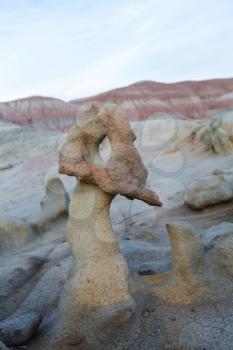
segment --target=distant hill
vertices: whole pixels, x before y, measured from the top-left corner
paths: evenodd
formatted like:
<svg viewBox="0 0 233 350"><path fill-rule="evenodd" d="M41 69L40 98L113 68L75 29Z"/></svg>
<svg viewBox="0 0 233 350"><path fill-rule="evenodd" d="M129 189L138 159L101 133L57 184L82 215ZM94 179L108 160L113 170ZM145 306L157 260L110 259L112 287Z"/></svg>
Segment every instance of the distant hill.
<svg viewBox="0 0 233 350"><path fill-rule="evenodd" d="M162 83L150 81L146 81L138 82L128 86L116 89L94 96L74 100L67 102L55 98L38 96L33 96L4 103L0 103L0 120L3 120L23 125L31 126L42 129L55 130L66 130L77 122L81 117L92 101L98 101L104 104L115 103L119 105L123 110L127 119L131 121L162 117L171 117L186 119L203 119L215 114L220 110L233 109L233 78L229 79L219 79L200 81L188 81L176 83Z"/></svg>

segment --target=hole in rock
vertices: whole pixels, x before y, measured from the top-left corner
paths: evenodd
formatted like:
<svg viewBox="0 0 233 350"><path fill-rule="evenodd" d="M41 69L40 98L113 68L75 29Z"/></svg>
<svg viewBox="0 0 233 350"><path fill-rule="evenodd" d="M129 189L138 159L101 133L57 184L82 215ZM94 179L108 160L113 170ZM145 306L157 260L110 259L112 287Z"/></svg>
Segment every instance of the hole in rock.
<svg viewBox="0 0 233 350"><path fill-rule="evenodd" d="M109 159L111 155L111 145L109 140L106 136L100 144L99 147L99 151L101 159L102 159L106 164Z"/></svg>

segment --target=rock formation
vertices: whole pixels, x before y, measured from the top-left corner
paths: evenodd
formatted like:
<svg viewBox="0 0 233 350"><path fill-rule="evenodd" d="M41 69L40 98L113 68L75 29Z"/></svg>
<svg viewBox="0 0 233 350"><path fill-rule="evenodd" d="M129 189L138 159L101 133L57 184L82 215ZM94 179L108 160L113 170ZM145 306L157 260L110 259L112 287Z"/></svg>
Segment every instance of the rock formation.
<svg viewBox="0 0 233 350"><path fill-rule="evenodd" d="M74 127L69 131L67 144L64 146L60 154L60 162L59 171L70 176L75 176L80 180L89 184L94 184L100 187L103 191L113 195L121 194L130 199L138 199L142 200L148 204L162 206L155 193L144 188L146 183L147 175L147 171L141 162L139 154L133 144L136 138L129 125L120 112L116 110L117 106L101 111L97 104L92 106L84 119L79 126ZM102 164L98 149L99 145L107 135L111 144L112 150L112 154L105 167Z"/></svg>
<svg viewBox="0 0 233 350"><path fill-rule="evenodd" d="M199 237L195 234L195 230L191 226L187 224L168 224L167 228L171 245L172 255L172 271L167 273L162 274L152 278L152 281L158 279L158 282L162 281L162 284L158 286L154 289L155 293L164 301L174 303L191 303L195 298L200 297L202 291L205 271L204 260L204 247Z"/></svg>
<svg viewBox="0 0 233 350"><path fill-rule="evenodd" d="M217 113L213 115L213 117L206 121L199 122L196 128L192 132L190 136L190 141L194 142L196 145L201 144L206 147L207 150L211 150L214 154L223 155L228 155L232 154L233 150L233 125L232 110L224 113Z"/></svg>
<svg viewBox="0 0 233 350"><path fill-rule="evenodd" d="M191 304L194 302L206 302L222 298L227 298L232 293L233 285L232 281L233 267L233 258L232 254L233 244L233 240L232 227L229 233L229 223L223 227L210 228L202 233L202 239L194 228L190 224L184 223L176 223L172 224L168 224L167 228L171 245L172 255L172 271L159 274L155 276L146 277L149 282L152 283L154 292L159 298L168 303L175 304ZM210 232L215 235L212 240L208 237L207 241L211 240L206 250L204 250L206 239Z"/></svg>
<svg viewBox="0 0 233 350"><path fill-rule="evenodd" d="M230 118L218 117L210 121L209 126L209 130L212 146L216 154L232 154L233 152L233 132L232 115Z"/></svg>
<svg viewBox="0 0 233 350"><path fill-rule="evenodd" d="M63 132L38 129L65 130L79 121L89 105L90 99L72 103L78 113L75 117L65 113L66 105L58 118L60 102L52 99L24 99L10 105L0 104L0 117L3 107L4 116L32 128L0 121L0 339L7 346L14 348L24 343L28 350L74 349L87 350L121 350L192 349L231 350L233 342L232 286L232 199L222 202L222 188L233 189L233 161L231 144L232 126L232 80L218 80L199 83L165 84L145 82L97 96L102 102L101 107L115 100L126 113L127 120L143 119L150 116L155 119L132 122L131 127L137 137L135 145L148 171L147 186L158 193L164 204L158 210L139 200L127 200L135 195L150 202L156 199L151 193L143 190L144 169L135 180L136 168L129 169L127 178L121 171L132 165L131 158L125 157L127 164L121 161L124 148L117 159L115 171L111 171L113 160L109 158L112 146L106 137L99 147L100 157L88 162L91 150L72 168L79 178L81 169L89 183L79 180L71 208L68 229L76 257L71 252L70 245L66 238L67 215L57 215L42 229L36 229L42 216L40 202L43 197L42 213L51 208L64 208L66 193L61 185L61 198L46 190L47 179L60 177L71 198L76 184L76 176L57 175L58 150L66 136ZM197 203L204 198L200 210L194 210L184 203L185 193L195 183L201 182L200 194L193 192L193 200ZM69 156L69 147L83 147L76 141L69 141L63 150ZM72 296L76 297L79 313L75 312L75 304L71 304ZM111 299L117 299L120 303L110 306ZM128 197L115 195L120 189ZM77 224L77 231L72 231L72 222ZM107 285L109 293L99 293ZM108 214L111 199L111 224ZM102 230L104 220L110 225ZM94 307L98 304L106 302L106 306ZM15 110L21 112L15 120ZM80 129L75 127L70 136ZM95 291L92 281L98 286ZM92 110L92 116L99 114ZM123 186L122 178L128 185ZM68 166L63 157L63 165ZM84 278L88 275L94 280ZM90 117L84 117L82 123ZM17 337L12 336L16 331Z"/></svg>
<svg viewBox="0 0 233 350"><path fill-rule="evenodd" d="M26 222L17 224L5 219L0 219L0 253L5 254L11 251L16 251L22 248L25 244L33 244L36 240L40 240L40 236L37 231L45 231L47 226L54 220L66 215L68 215L69 201L69 196L65 189L63 184L60 178L56 177L54 178L50 178L47 182L45 190L45 194L41 202L41 212L39 218L33 223Z"/></svg>
<svg viewBox="0 0 233 350"><path fill-rule="evenodd" d="M135 136L121 113L115 106L103 109L95 104L90 109L80 124L72 128L68 134L68 141L63 147L60 154L59 172L76 177L79 181L71 202L67 231L67 235L74 258L74 265L72 275L65 288L60 305L60 316L63 321L64 336L58 347L64 342L68 344L71 339L78 341L87 341L89 345L95 343L95 337L99 336L100 326L104 327L104 323L123 323L129 320L133 310L134 303L128 292L128 272L126 264L119 251L117 242L111 227L109 212L109 206L115 195L119 193L131 199L138 198L151 205L162 205L155 193L145 188L147 172L141 161L140 157L133 144ZM99 154L99 145L106 136L111 143L112 153L105 166ZM94 324L98 331L92 329Z"/></svg>
<svg viewBox="0 0 233 350"><path fill-rule="evenodd" d="M41 202L41 215L37 223L37 226L40 227L49 223L49 221L53 220L62 215L68 214L69 204L69 196L65 189L63 184L60 178L56 177L53 177L47 180L45 191L45 195Z"/></svg>
<svg viewBox="0 0 233 350"><path fill-rule="evenodd" d="M233 180L233 176L212 175L212 176L197 180L187 187L185 201L186 204L193 209L202 209L207 207L213 205L230 201L233 197L233 185L232 187Z"/></svg>

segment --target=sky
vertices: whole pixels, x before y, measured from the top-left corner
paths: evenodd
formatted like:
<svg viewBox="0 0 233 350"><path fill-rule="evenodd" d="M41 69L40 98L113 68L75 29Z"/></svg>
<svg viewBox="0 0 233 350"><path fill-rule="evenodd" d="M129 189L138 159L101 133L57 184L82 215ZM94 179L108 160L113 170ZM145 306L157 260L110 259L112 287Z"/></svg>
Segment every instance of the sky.
<svg viewBox="0 0 233 350"><path fill-rule="evenodd" d="M233 77L233 0L98 0L0 0L0 101L6 101L32 95L52 96L66 100L89 96L142 80L152 80L162 82L173 82L187 80L199 80L215 78Z"/></svg>

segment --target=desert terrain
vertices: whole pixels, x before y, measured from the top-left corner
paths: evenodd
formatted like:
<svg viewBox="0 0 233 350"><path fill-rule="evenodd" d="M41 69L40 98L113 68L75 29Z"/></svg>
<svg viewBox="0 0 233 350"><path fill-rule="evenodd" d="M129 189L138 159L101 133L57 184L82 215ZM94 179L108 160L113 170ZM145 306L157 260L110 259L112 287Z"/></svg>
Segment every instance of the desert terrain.
<svg viewBox="0 0 233 350"><path fill-rule="evenodd" d="M165 84L154 82L141 82L88 98L66 102L55 98L36 96L0 104L0 316L0 349L26 349L31 350L74 349L145 350L174 349L231 350L233 342L233 190L233 78L206 81ZM53 345L54 327L58 318L58 307L63 290L72 270L74 259L66 236L70 202L74 194L77 179L58 173L59 152L67 139L67 132L71 126L78 125L93 101L97 101L102 107L114 104L121 109L137 138L134 143L148 172L147 187L156 192L163 203L162 207L154 207L136 199L132 200L118 194L113 200L110 209L112 225L120 251L127 264L129 293L134 301L133 316L124 323L125 309L114 318L114 331L103 331L98 335L94 329L90 342L71 341L64 345ZM98 148L103 162L107 162L111 154L111 145L106 137Z"/></svg>

